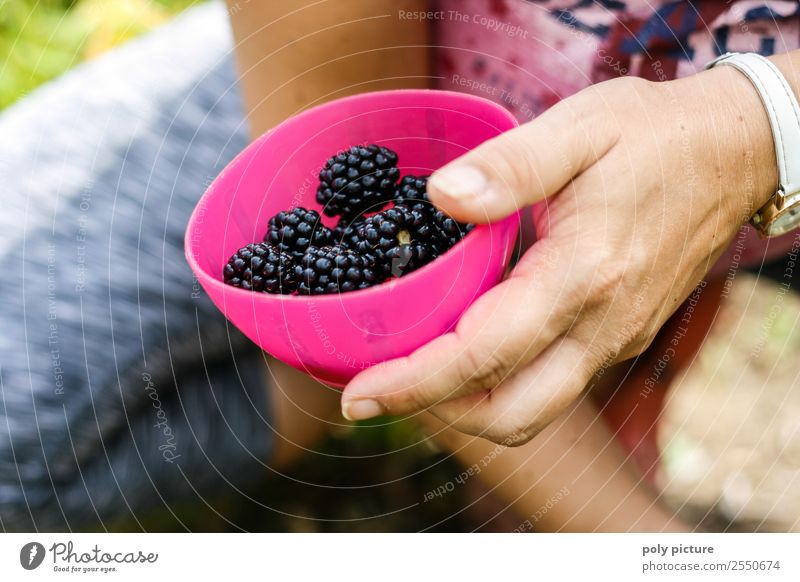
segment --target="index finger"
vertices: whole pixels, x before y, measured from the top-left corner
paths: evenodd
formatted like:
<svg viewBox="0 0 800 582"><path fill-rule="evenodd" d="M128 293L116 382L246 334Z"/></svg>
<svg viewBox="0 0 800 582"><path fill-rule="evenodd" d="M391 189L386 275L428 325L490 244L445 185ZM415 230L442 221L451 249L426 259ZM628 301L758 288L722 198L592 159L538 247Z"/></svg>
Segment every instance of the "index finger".
<svg viewBox="0 0 800 582"><path fill-rule="evenodd" d="M567 329L574 318L573 294L568 291L568 271L544 260L546 243L532 248L511 277L486 293L467 310L454 332L443 335L389 366L369 369L356 376L347 386L342 397L342 413L348 419L359 420L385 414L403 414L423 409L456 398L483 390L490 390L527 363Z"/></svg>

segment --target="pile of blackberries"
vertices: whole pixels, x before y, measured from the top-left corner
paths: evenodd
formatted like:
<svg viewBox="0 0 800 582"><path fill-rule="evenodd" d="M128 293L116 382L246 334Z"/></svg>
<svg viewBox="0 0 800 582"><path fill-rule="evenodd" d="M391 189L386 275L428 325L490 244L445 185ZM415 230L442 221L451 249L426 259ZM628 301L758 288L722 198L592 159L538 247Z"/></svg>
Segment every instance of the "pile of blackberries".
<svg viewBox="0 0 800 582"><path fill-rule="evenodd" d="M311 295L341 293L371 287L394 277L401 277L434 260L458 242L472 229L472 225L460 224L431 205L426 190L427 176L400 176L397 153L378 145L351 147L331 157L320 172L316 199L327 216L338 217L338 224L332 230L323 224L317 211L300 207L280 212L271 218L263 242L248 245L235 253L224 268L223 277L226 284L258 292Z"/></svg>

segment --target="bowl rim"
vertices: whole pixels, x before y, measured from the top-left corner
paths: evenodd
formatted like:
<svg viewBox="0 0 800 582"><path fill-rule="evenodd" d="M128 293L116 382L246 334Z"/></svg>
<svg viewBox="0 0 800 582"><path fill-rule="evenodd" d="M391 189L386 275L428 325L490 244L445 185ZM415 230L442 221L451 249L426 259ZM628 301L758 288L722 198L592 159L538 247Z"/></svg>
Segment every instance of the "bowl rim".
<svg viewBox="0 0 800 582"><path fill-rule="evenodd" d="M496 228L503 230L510 228L515 220L519 225L521 209L505 218L491 223L476 224L473 230L460 241L435 260L402 277L390 279L383 283L368 288L343 293L319 295L292 295L257 293L227 285L217 276L209 272L199 264L192 249L197 215L204 211L204 202L211 194L220 179L242 163L243 159L257 149L275 132L300 122L304 118L337 106L343 102L354 102L370 100L379 97L399 97L403 99L418 97L440 96L465 102L479 103L506 117L512 124L509 130L520 125L512 113L497 103L483 97L455 91L430 89L400 89L367 92L336 99L310 108L288 118L270 129L252 141L235 156L215 177L198 200L188 221L184 238L184 249L185 257L192 271L202 285L208 284L224 293L240 294L244 297L250 297L253 301L268 302L300 302L309 301L318 302L341 301L348 297L361 298L373 293L384 293L390 290L396 291L398 286L410 285L417 279L430 271L440 259L452 255L452 251L480 238L474 236ZM514 240L504 242L505 245L514 245Z"/></svg>

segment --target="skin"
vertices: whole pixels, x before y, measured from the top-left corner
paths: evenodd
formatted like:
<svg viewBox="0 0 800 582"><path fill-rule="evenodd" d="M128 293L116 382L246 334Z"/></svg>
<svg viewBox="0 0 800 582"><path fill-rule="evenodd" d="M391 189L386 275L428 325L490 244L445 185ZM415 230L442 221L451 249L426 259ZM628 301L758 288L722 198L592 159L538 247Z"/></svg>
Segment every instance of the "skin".
<svg viewBox="0 0 800 582"><path fill-rule="evenodd" d="M426 87L429 77L427 29L415 23L404 23L385 16L399 9L419 10L426 2L418 0L376 0L369 2L358 0L294 0L281 2L246 0L227 0L228 11L236 42L235 49L241 86L252 135L257 137L278 123L304 109L329 100L366 91L400 88ZM340 393L285 365L267 356L267 373L275 419L276 450L270 464L278 472L286 469L317 442L332 420L341 420L338 413Z"/></svg>
<svg viewBox="0 0 800 582"><path fill-rule="evenodd" d="M776 161L770 125L757 93L744 76L730 67L719 67L681 80L657 83L634 78L623 78L595 85L558 104L535 120L489 142L436 172L428 184L432 201L461 221L486 223L533 204L539 241L527 251L508 279L481 297L465 314L454 331L425 345L399 365L364 371L348 385L343 397L343 411L348 418L365 418L381 414L400 414L426 409L462 432L512 446L525 444L569 408L597 370L635 356L647 347L660 327L693 290L755 210L765 204L777 187ZM773 58L796 92L800 50Z"/></svg>
<svg viewBox="0 0 800 582"><path fill-rule="evenodd" d="M228 0L229 12L236 40L236 55L240 71L240 80L253 135L258 136L293 114L326 101L368 91L427 87L429 77L428 30L417 22L405 21L390 17L399 10L420 10L426 2L418 0L377 0L366 2L359 0L293 0L282 2L266 2L251 0Z"/></svg>
<svg viewBox="0 0 800 582"><path fill-rule="evenodd" d="M330 99L371 90L428 86L429 43L424 23L385 17L401 10L425 10L425 0L287 0L283 2L228 1L243 94L254 138L296 112ZM587 398L571 406L532 443L496 454L494 443L456 431L427 412L415 415L439 445L456 455L468 468L490 454L495 460L476 477L520 516L520 524L538 512L558 490L571 492L534 524L536 530L589 531L686 531L686 526L657 504L654 494L647 489ZM266 367L275 414L274 433L278 444L269 465L278 472L288 471L299 456L313 451L314 444L331 423L343 422L338 413L340 392L324 386L267 356ZM367 395L366 383L382 394L385 386L379 379L358 378ZM344 397L359 396L349 392Z"/></svg>

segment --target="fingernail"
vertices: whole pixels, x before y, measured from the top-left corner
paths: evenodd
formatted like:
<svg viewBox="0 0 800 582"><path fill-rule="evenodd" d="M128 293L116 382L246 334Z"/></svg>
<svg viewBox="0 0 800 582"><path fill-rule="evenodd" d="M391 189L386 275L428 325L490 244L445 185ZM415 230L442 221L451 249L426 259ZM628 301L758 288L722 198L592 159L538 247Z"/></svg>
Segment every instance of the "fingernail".
<svg viewBox="0 0 800 582"><path fill-rule="evenodd" d="M370 419L383 414L384 412L382 405L377 401L369 399L358 399L343 403L342 408L342 415L348 420L353 421Z"/></svg>
<svg viewBox="0 0 800 582"><path fill-rule="evenodd" d="M435 189L452 198L463 198L480 196L487 188L488 182L486 177L482 171L470 165L464 165L449 168L437 173L431 178L431 182Z"/></svg>

